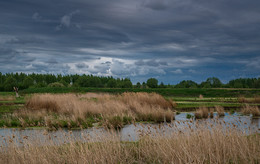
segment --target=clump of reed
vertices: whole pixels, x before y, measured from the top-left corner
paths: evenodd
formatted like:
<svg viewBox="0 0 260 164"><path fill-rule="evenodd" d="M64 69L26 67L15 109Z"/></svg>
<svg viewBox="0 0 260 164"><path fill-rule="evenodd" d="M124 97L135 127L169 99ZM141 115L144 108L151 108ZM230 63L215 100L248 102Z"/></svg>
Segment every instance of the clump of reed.
<svg viewBox="0 0 260 164"><path fill-rule="evenodd" d="M200 108L196 110L194 115L196 119L208 118L209 114L208 116L209 110L207 107L198 107Z"/></svg>
<svg viewBox="0 0 260 164"><path fill-rule="evenodd" d="M260 111L258 107L256 106L251 106L247 104L244 106L243 107L241 113L244 113L242 114L247 115L252 114L253 117L259 117L260 115Z"/></svg>
<svg viewBox="0 0 260 164"><path fill-rule="evenodd" d="M221 106L215 106L215 109L219 117L223 117L225 114L224 108Z"/></svg>
<svg viewBox="0 0 260 164"><path fill-rule="evenodd" d="M240 96L239 98L238 96L238 101L239 103L243 103L247 102L247 100L244 96Z"/></svg>
<svg viewBox="0 0 260 164"><path fill-rule="evenodd" d="M238 98L238 102L243 103L260 103L260 96L256 96L253 98L246 98L243 96L241 96Z"/></svg>
<svg viewBox="0 0 260 164"><path fill-rule="evenodd" d="M213 123L214 128L208 125L197 124L196 131L189 127L179 130L172 130L175 132L167 135L161 133L158 129L166 130L159 126L148 128L155 133L146 132L140 132L138 141L134 142L122 142L119 134L115 132L110 132L104 133L96 132L96 137L85 135L81 136L81 141L75 142L74 137L64 144L56 145L57 141L64 142L64 138L60 138L56 136L51 137L47 132L43 134L48 138L48 144L39 145L39 138L35 137L34 139L27 136L19 138L15 136L6 137L5 139L8 144L0 142L1 151L0 156L0 163L30 163L34 164L39 163L121 163L205 163L259 163L260 141L260 135L252 135L248 136L243 132L235 128L223 128L223 123ZM15 144L16 140L21 145L26 145L21 147ZM71 136L65 132L64 132L64 136Z"/></svg>
<svg viewBox="0 0 260 164"><path fill-rule="evenodd" d="M129 116L133 119L139 121L169 122L174 119L174 113L172 109L176 104L171 100L167 100L159 94L153 93L141 93L143 92L136 93L126 92L126 93L115 95L101 93L101 94L92 93L82 94L36 94L30 97L27 101L25 106L28 110L27 109L27 113L42 112L42 117L46 116L46 113L55 113L68 116L72 116L76 118L84 119L89 116L101 115L103 119L107 119L107 122L111 122L112 118L117 118L114 116L119 116L121 119L125 116ZM105 125L109 125L106 122Z"/></svg>

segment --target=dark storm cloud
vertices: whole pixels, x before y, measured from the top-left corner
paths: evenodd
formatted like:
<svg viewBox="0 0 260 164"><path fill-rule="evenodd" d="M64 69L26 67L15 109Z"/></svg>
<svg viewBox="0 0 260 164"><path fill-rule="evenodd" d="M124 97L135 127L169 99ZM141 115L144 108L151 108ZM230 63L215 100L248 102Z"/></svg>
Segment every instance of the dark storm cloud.
<svg viewBox="0 0 260 164"><path fill-rule="evenodd" d="M198 81L205 76L218 76L224 79L229 79L231 75L236 77L259 76L258 70L260 63L260 32L260 1L256 0L220 0L216 1L200 0L135 0L131 1L125 0L98 1L86 0L47 0L43 1L27 0L0 1L0 64L1 72L15 72L20 71L54 73L92 73L100 75L108 75L130 77L137 81L146 77L155 76L166 82L176 82L186 77Z"/></svg>
<svg viewBox="0 0 260 164"><path fill-rule="evenodd" d="M89 66L84 63L78 63L77 62L76 67L80 69L84 68L88 68Z"/></svg>
<svg viewBox="0 0 260 164"><path fill-rule="evenodd" d="M161 65L167 66L169 64L167 62L163 61L150 60L146 61L140 60L136 62L135 61L135 65L140 66L144 66L145 65L150 66L157 67Z"/></svg>
<svg viewBox="0 0 260 164"><path fill-rule="evenodd" d="M157 10L163 10L167 8L167 5L164 0L146 0L148 1L143 1L143 4L141 4L145 7L152 8L150 9Z"/></svg>

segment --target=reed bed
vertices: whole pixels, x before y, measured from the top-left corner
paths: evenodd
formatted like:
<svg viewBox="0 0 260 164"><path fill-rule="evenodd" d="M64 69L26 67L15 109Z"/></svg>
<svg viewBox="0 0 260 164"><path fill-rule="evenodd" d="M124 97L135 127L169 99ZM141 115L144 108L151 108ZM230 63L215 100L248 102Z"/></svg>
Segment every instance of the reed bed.
<svg viewBox="0 0 260 164"><path fill-rule="evenodd" d="M137 113L150 113L156 110L161 111L168 109L172 109L174 107L174 103L170 100L165 100L162 96L155 93L124 93L120 95L100 94L90 93L80 95L72 94L37 94L32 96L26 103L26 107L34 111L39 110L44 110L49 112L53 112L65 114L70 114L79 117L83 116L87 114L101 114L105 116L117 115L121 115L127 113L133 115Z"/></svg>
<svg viewBox="0 0 260 164"><path fill-rule="evenodd" d="M194 115L196 119L207 118L208 118L209 114L209 109L206 107L200 107L200 108L196 110Z"/></svg>
<svg viewBox="0 0 260 164"><path fill-rule="evenodd" d="M7 120L9 126L13 117L19 122L21 127L25 127L35 125L35 126L60 127L66 127L70 128L83 126L83 128L91 126L92 123L99 122L106 126L111 125L114 127L119 127L132 121L132 120L139 121L168 122L169 122L175 118L173 109L176 105L172 100L168 100L156 93L126 93L115 95L102 93L98 94L97 93L77 94L35 94L28 98L25 105L25 109L22 109L13 113L9 121Z"/></svg>
<svg viewBox="0 0 260 164"><path fill-rule="evenodd" d="M224 108L221 106L215 106L215 109L218 114L219 117L223 117L225 114Z"/></svg>
<svg viewBox="0 0 260 164"><path fill-rule="evenodd" d="M242 109L241 113L242 113L246 115L252 114L253 117L260 117L260 111L258 107L256 106L249 106L247 103Z"/></svg>
<svg viewBox="0 0 260 164"><path fill-rule="evenodd" d="M243 103L260 103L260 96L256 96L253 98L246 98L242 96L238 98L238 102Z"/></svg>
<svg viewBox="0 0 260 164"><path fill-rule="evenodd" d="M169 124L167 128L173 128L172 132L166 135L162 132L166 130L161 126L150 126L148 131L139 131L139 140L135 142L122 142L118 133L114 131L110 131L104 134L100 133L95 138L87 136L82 136L83 140L75 142L72 138L69 142L54 146L59 138L51 136L47 133L43 135L49 136L48 144L44 145L39 145L38 139L32 140L25 135L22 141L16 141L21 143L25 146L15 146L16 136L7 137L8 146L1 144L0 163L29 163L33 164L40 163L122 163L206 163L260 163L260 135L258 134L247 136L244 132L237 129L235 125L231 128L223 128L224 122L214 122L214 124L195 124L192 128L188 122L186 129L177 129L175 125ZM60 142L62 143L64 139L60 138ZM152 135L151 131L156 131ZM70 134L63 134L66 136Z"/></svg>

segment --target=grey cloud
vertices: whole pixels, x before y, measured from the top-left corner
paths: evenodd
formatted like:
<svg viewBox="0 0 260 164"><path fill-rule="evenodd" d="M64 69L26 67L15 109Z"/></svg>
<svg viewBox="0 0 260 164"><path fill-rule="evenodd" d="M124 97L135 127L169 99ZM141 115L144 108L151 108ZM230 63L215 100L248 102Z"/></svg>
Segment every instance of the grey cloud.
<svg viewBox="0 0 260 164"><path fill-rule="evenodd" d="M167 8L167 4L166 4L165 0L147 0L143 1L143 2L142 6L153 9L154 10L163 10Z"/></svg>
<svg viewBox="0 0 260 164"><path fill-rule="evenodd" d="M37 11L36 14L35 12L32 16L32 19L37 20L35 21L40 20L41 20L41 17Z"/></svg>
<svg viewBox="0 0 260 164"><path fill-rule="evenodd" d="M167 62L163 61L149 60L145 61L141 60L138 61L137 62L136 60L135 65L140 66L146 65L149 66L157 67L161 65L163 66L167 66L169 64Z"/></svg>
<svg viewBox="0 0 260 164"><path fill-rule="evenodd" d="M20 37L21 36L12 38L4 43L9 44L41 44L45 42L41 39L33 37L28 37L26 36Z"/></svg>
<svg viewBox="0 0 260 164"><path fill-rule="evenodd" d="M80 69L84 68L88 68L89 66L84 63L78 63L77 62L76 67Z"/></svg>
<svg viewBox="0 0 260 164"><path fill-rule="evenodd" d="M52 58L48 60L47 59L46 63L51 64L57 64L58 63L56 59Z"/></svg>
<svg viewBox="0 0 260 164"><path fill-rule="evenodd" d="M225 75L218 75L224 78L241 75L234 69L245 69L244 74L256 74L259 63L258 57L260 53L260 12L259 8L260 0L231 0L227 1L223 0L214 1L202 0L161 0L134 0L130 1L124 0L120 1L116 0L107 1L77 0L73 1L67 0L60 1L54 0L39 1L27 0L11 0L7 1L0 1L0 67L2 72L23 70L21 67L28 66L26 71L49 72L61 71L56 67L61 66L63 72L73 69L74 73L82 73L89 70L97 74L103 72L104 75L142 77L157 76L165 80L182 78L171 72L180 69L184 72L193 73L189 69L196 70L199 77L191 77L196 79L222 71ZM51 59L57 59L47 63L48 66L31 65L32 62L43 63ZM88 69L79 69L75 63L82 63L82 61L88 65ZM116 60L110 63L105 60L98 61L105 57ZM204 75L200 75L201 70L207 70ZM16 61L18 57L20 60L20 68Z"/></svg>
<svg viewBox="0 0 260 164"><path fill-rule="evenodd" d="M170 71L175 74L182 74L184 72L180 69L177 69L173 71Z"/></svg>
<svg viewBox="0 0 260 164"><path fill-rule="evenodd" d="M71 23L72 16L79 13L81 11L78 10L76 10L72 12L67 15L65 15L61 18L60 23L61 24L57 26L56 29L57 30L59 30L63 27L70 27Z"/></svg>

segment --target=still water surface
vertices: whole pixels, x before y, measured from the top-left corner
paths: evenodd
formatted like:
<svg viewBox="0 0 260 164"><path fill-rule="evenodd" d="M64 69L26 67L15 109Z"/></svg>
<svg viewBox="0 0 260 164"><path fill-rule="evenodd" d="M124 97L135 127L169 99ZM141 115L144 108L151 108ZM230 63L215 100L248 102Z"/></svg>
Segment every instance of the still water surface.
<svg viewBox="0 0 260 164"><path fill-rule="evenodd" d="M253 118L250 116L240 116L236 113L232 115L225 113L225 117L217 118L216 113L213 119L200 119L202 120L187 119L186 116L187 113L182 113L175 116L175 120L171 123L156 124L144 123L139 123L127 125L119 131L114 132L108 131L103 128L92 128L80 130L69 130L65 129L56 131L47 131L43 129L27 129L23 130L10 128L0 129L0 146L4 147L12 145L21 146L26 144L49 145L53 145L73 142L77 141L86 142L99 142L109 137L114 136L118 136L121 141L137 141L141 135L149 134L151 136L158 134L166 136L175 133L183 132L187 129L192 129L196 130L196 126L202 125L210 129L214 128L214 125L222 125L223 129L233 127L248 134L256 133L260 133L260 118ZM115 132L118 135L114 135ZM192 115L194 113L189 113Z"/></svg>

